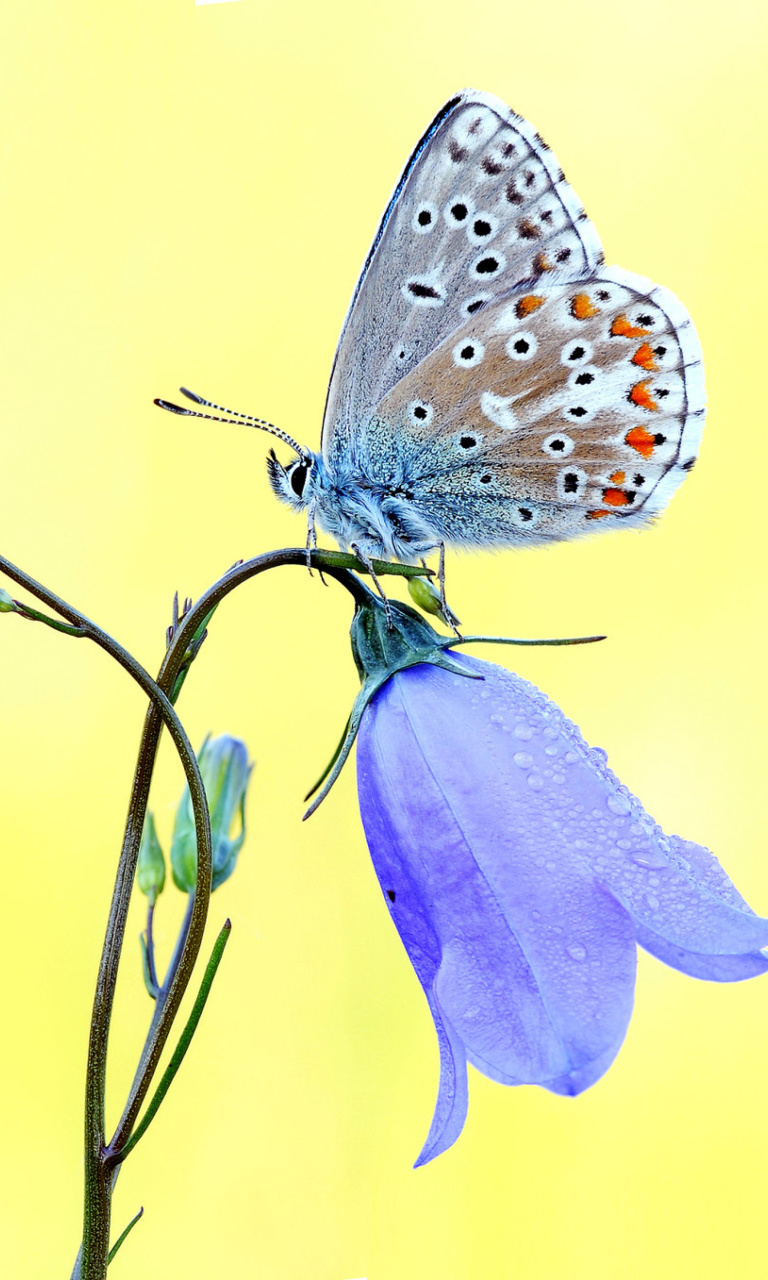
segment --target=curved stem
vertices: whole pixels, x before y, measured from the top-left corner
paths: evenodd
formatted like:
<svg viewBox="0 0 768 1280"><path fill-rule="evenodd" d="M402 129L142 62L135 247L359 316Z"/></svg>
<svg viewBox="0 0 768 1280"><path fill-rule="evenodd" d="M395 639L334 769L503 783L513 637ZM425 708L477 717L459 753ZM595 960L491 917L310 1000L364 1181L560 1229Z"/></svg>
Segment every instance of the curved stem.
<svg viewBox="0 0 768 1280"><path fill-rule="evenodd" d="M86 1076L85 1154L85 1204L81 1273L84 1280L100 1280L106 1273L110 1218L110 1176L104 1162L105 1142L105 1092L108 1039L118 971L150 785L162 724L166 724L182 763L190 791L198 845L197 883L183 960L169 989L166 1006L176 1013L202 941L211 889L212 855L208 808L196 756L168 696L127 651L93 622L0 555L0 570L74 625L113 657L134 679L150 699L135 773L124 837L97 978L91 1021Z"/></svg>
<svg viewBox="0 0 768 1280"><path fill-rule="evenodd" d="M307 566L307 550L298 548L269 553L235 566L202 596L174 633L156 683L136 659L96 624L1 555L0 571L27 590L66 620L73 635L89 638L113 657L133 678L150 700L142 733L125 830L97 980L90 1028L86 1088L85 1161L85 1204L83 1241L74 1274L85 1280L104 1280L108 1263L111 1195L118 1170L110 1164L129 1138L145 1098L200 949L211 892L212 857L209 812L196 758L171 702L199 646L200 634L214 609L236 586L265 570L287 564ZM198 851L197 879L188 918L162 990L126 1106L109 1147L105 1140L105 1087L107 1047L117 976L152 774L163 723L168 729L184 768L192 800ZM424 568L375 562L370 567L343 553L313 551L308 558L311 565L338 579L361 605L371 594L350 570L423 577ZM40 615L38 620L56 624Z"/></svg>

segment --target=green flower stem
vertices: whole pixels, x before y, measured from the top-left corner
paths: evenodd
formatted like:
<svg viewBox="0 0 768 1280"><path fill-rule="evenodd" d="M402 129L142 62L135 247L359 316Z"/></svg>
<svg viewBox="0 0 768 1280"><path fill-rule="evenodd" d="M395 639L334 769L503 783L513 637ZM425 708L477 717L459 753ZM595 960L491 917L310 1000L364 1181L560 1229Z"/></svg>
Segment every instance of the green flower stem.
<svg viewBox="0 0 768 1280"><path fill-rule="evenodd" d="M146 929L145 933L146 945L147 967L149 980L153 987L159 990L159 986L156 969L154 943L153 926L153 922L155 906L155 902L149 902L147 909Z"/></svg>
<svg viewBox="0 0 768 1280"><path fill-rule="evenodd" d="M166 693L156 684L142 666L105 631L0 555L0 570L83 632L125 668L150 699L134 780L123 842L98 973L91 1020L86 1078L85 1148L85 1195L83 1240L79 1274L83 1280L105 1280L108 1255L112 1181L104 1159L105 1141L105 1090L108 1037L116 983L149 790L162 724L166 724L179 754L192 796L199 853L195 902L184 954L164 1007L175 1014L188 983L203 934L210 895L212 854L207 802L194 751Z"/></svg>
<svg viewBox="0 0 768 1280"><path fill-rule="evenodd" d="M203 977L200 989L192 1010L171 1059L141 1120L124 1146L110 1157L110 1163L116 1166L124 1160L146 1131L158 1110L181 1064L193 1037L209 995L212 984L231 932L231 922L227 920L219 933Z"/></svg>

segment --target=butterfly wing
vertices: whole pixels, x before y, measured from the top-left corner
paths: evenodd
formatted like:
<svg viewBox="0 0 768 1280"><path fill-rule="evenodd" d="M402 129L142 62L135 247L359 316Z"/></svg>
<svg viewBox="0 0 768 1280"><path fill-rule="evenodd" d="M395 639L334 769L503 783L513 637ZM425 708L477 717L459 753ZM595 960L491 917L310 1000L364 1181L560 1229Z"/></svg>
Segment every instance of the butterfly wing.
<svg viewBox="0 0 768 1280"><path fill-rule="evenodd" d="M342 331L331 376L323 429L323 454L331 468L339 454L354 461L358 431L387 392L482 305L528 281L588 278L603 261L599 239L548 147L530 125L495 97L468 89L445 104L417 146L400 179L384 215L360 277Z"/></svg>
<svg viewBox="0 0 768 1280"><path fill-rule="evenodd" d="M477 546L566 539L621 521L626 525L643 524L659 513L694 462L704 421L705 399L700 347L690 317L675 295L645 279L612 267L588 280L516 292L483 307L386 394L372 417L370 439L388 439L390 453L376 458L381 484L396 484L415 515L435 532L435 541Z"/></svg>

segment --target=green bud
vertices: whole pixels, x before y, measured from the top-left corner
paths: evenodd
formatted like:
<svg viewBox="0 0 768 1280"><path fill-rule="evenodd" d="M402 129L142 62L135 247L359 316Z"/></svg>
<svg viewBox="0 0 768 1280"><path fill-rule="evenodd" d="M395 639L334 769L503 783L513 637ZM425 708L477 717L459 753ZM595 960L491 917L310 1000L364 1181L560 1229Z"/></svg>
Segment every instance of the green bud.
<svg viewBox="0 0 768 1280"><path fill-rule="evenodd" d="M439 617L443 617L443 608L440 594L428 579L420 577L408 577L407 582L408 591L414 603L424 612Z"/></svg>
<svg viewBox="0 0 768 1280"><path fill-rule="evenodd" d="M166 869L163 851L157 836L153 814L149 812L145 819L137 865L137 881L140 891L148 897L150 906L154 906L158 896L164 889L166 874Z"/></svg>
<svg viewBox="0 0 768 1280"><path fill-rule="evenodd" d="M16 603L10 595L5 589L0 588L0 612L18 612L18 607Z"/></svg>
<svg viewBox="0 0 768 1280"><path fill-rule="evenodd" d="M245 839L245 801L252 765L248 763L247 747L242 740L226 735L207 737L197 757L210 810L213 859L212 890L216 890L235 870L238 855ZM176 813L170 856L174 882L179 889L188 893L194 889L197 869L197 844L190 791L186 786ZM233 837L231 832L237 820L239 832Z"/></svg>

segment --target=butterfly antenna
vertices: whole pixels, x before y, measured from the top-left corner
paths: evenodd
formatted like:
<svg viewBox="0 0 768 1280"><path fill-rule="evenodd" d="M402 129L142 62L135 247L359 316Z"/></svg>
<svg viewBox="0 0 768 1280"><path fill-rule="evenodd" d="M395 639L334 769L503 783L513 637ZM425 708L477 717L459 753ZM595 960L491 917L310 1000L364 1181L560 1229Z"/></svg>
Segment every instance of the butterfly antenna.
<svg viewBox="0 0 768 1280"><path fill-rule="evenodd" d="M226 417L200 412L157 397L153 402L159 407L179 415L196 417L207 420L229 423L236 425L246 425L263 430L275 436L291 447L300 457L308 459L310 455L307 450L286 433L269 421L250 415L234 411L202 397L184 387L180 387L181 393L195 404L218 410L221 413L230 415Z"/></svg>

